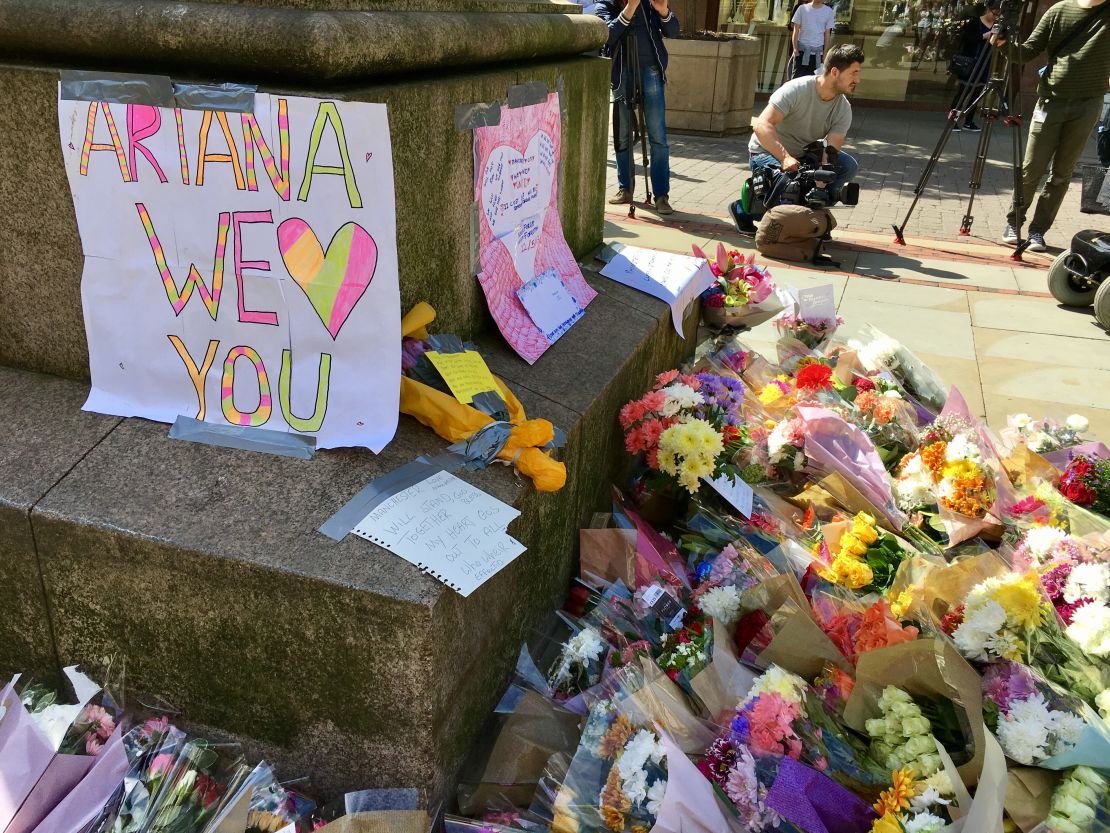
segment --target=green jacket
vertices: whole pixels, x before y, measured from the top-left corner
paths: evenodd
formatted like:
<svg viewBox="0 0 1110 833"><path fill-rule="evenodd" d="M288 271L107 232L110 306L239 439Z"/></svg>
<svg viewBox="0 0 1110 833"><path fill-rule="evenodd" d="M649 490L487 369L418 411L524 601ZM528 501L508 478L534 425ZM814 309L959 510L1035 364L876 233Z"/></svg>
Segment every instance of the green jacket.
<svg viewBox="0 0 1110 833"><path fill-rule="evenodd" d="M1054 59L1049 58L1051 69L1044 72L1038 86L1038 97L1050 100L1080 100L1101 97L1107 89L1108 76L1110 76L1110 7L1110 0L1104 0L1097 22L1087 28L1086 34L1074 37ZM1076 0L1062 0L1051 7L1042 17L1027 40L1022 44L1010 43L1010 55L1016 62L1025 63L1043 53L1050 56L1076 26L1081 26L1091 10L1079 6Z"/></svg>

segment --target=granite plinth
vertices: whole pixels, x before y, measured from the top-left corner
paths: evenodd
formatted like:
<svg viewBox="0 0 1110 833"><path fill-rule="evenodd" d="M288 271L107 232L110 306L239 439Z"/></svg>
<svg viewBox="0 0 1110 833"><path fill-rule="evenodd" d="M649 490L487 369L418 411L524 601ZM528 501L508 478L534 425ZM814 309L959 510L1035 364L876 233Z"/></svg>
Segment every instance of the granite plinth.
<svg viewBox="0 0 1110 833"><path fill-rule="evenodd" d="M307 461L169 440L166 426L135 419L123 419L68 469L46 476L57 479L33 508L30 518L58 655L66 662L93 662L111 654L126 659L130 690L164 697L180 709L191 725L240 739L251 754L267 756L289 778L310 772L317 787L327 793L368 786L423 786L432 800L445 794L455 769L501 690L522 637L562 597L573 566L577 531L607 500L607 489L627 464L615 415L618 406L648 386L654 374L675 364L693 348L697 310L686 320L687 341L678 338L664 304L586 272L600 294L580 320L532 369L495 337L479 338L488 362L517 391L530 416L547 417L567 432L568 485L556 494L539 494L502 465L463 476L522 512L509 529L529 550L467 599L463 598L393 555L354 535L336 544L314 530L369 480L443 444L428 430L403 417L396 439L378 456L355 450L328 450Z"/></svg>
<svg viewBox="0 0 1110 833"><path fill-rule="evenodd" d="M264 91L386 103L393 147L402 309L426 299L437 307L439 330L469 338L491 324L472 266L470 248L473 191L473 133L454 129L454 112L456 105L505 99L509 87L537 80L562 93L564 109L559 205L564 233L572 249L581 255L598 244L602 233L608 101L608 63L600 58L578 57L393 84L376 84L334 89L269 86ZM0 364L75 378L88 378L88 357L79 286L84 261L57 137L57 71L0 65L0 130L7 140L0 144L0 201L11 208L0 215L0 298L11 299L0 303Z"/></svg>

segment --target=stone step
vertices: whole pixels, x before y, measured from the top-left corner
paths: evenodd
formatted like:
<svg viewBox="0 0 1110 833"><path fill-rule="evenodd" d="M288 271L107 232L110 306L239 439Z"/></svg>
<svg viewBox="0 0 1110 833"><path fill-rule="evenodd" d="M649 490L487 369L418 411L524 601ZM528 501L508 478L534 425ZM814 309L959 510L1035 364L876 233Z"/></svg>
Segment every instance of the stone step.
<svg viewBox="0 0 1110 833"><path fill-rule="evenodd" d="M19 370L0 369L9 427L0 440L0 584L7 606L0 637L0 673L117 657L125 659L130 700L157 694L180 708L191 726L236 736L253 756L265 755L287 778L310 773L316 787L331 792L369 786L421 786L441 798L474 733L498 696L522 637L562 596L573 565L578 528L607 503L608 484L620 479L628 463L615 415L621 404L643 392L654 374L679 362L694 346L697 310L686 319L687 341L677 337L666 305L585 270L598 295L583 317L531 368L492 334L478 339L490 365L517 393L530 416L549 418L567 433L568 483L558 494L539 494L503 466L463 476L522 512L509 529L529 550L466 600L395 556L354 535L336 544L315 529L371 479L445 445L429 430L404 417L395 440L378 456L355 450L322 451L312 462L169 440L166 425L79 412L86 385Z"/></svg>

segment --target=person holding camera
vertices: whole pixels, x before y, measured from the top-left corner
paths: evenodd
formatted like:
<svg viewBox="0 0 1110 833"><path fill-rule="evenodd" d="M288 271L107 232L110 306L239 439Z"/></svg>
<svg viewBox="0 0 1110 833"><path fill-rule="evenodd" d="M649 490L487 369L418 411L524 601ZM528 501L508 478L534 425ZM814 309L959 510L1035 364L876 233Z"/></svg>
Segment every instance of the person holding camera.
<svg viewBox="0 0 1110 833"><path fill-rule="evenodd" d="M774 165L787 173L797 172L807 145L823 140L826 145L836 149L835 162L829 159L837 178L828 187L834 192L854 177L859 165L854 158L841 150L852 119L851 108L846 95L854 91L859 82L864 55L862 48L853 44L841 44L827 51L821 74L790 80L771 95L768 105L753 122L753 134L749 142L750 168L753 174ZM728 206L734 222L741 233L754 234L757 216L744 213L740 199Z"/></svg>
<svg viewBox="0 0 1110 833"><path fill-rule="evenodd" d="M797 7L791 18L792 68L791 79L815 75L820 60L827 52L832 32L835 26L835 12L821 0L808 0L810 1Z"/></svg>
<svg viewBox="0 0 1110 833"><path fill-rule="evenodd" d="M1046 251L1044 236L1055 219L1085 145L1099 117L1110 68L1110 0L1063 0L1050 7L1024 43L1007 43L1005 31L993 35L990 42L1007 49L1014 62L1024 63L1044 53L1049 63L1039 72L1038 99L1032 117L1023 163L1022 205L1019 213L1016 196L1008 216L1002 242L1018 243L1017 226L1022 223L1042 175L1049 174L1039 197L1029 226L1028 247L1031 251Z"/></svg>
<svg viewBox="0 0 1110 833"><path fill-rule="evenodd" d="M679 33L679 21L670 9L668 0L599 0L594 13L608 24L610 34L601 54L612 58L611 87L614 100L614 145L617 167L618 191L608 202L612 204L632 204L634 195L632 149L632 108L642 104L645 127L650 147L650 178L657 212L662 215L673 214L669 201L669 151L666 134L664 89L668 59L664 38L675 38Z"/></svg>
<svg viewBox="0 0 1110 833"><path fill-rule="evenodd" d="M969 104L977 93L969 91L982 89L988 79L990 69L989 42L1001 0L987 0L980 15L973 15L961 26L958 37L958 48L950 64L950 69L957 78L956 92L949 109L954 111L965 97ZM953 127L953 131L980 132L980 128L973 122L977 105L966 108L962 126L958 121Z"/></svg>

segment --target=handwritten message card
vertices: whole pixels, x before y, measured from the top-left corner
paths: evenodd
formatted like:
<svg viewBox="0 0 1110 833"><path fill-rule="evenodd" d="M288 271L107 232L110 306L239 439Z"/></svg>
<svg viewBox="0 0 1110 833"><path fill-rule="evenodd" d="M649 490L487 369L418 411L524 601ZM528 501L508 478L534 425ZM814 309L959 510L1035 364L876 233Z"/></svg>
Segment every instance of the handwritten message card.
<svg viewBox="0 0 1110 833"><path fill-rule="evenodd" d="M799 315L807 319L830 319L836 316L835 302L835 291L832 284L818 286L794 291L797 299Z"/></svg>
<svg viewBox="0 0 1110 833"><path fill-rule="evenodd" d="M719 477L707 480L713 488L746 518L750 518L753 508L754 493L750 485L746 482L739 478L733 479L726 475L722 475Z"/></svg>
<svg viewBox="0 0 1110 833"><path fill-rule="evenodd" d="M682 324L684 313L690 302L713 283L714 277L706 261L702 258L630 246L625 246L601 271L602 275L623 284L644 292L662 300L671 307L673 323L678 334L684 337Z"/></svg>
<svg viewBox="0 0 1110 833"><path fill-rule="evenodd" d="M551 344L556 341L585 313L581 307L554 270L550 269L524 284L517 292L519 299L536 325Z"/></svg>
<svg viewBox="0 0 1110 833"><path fill-rule="evenodd" d="M440 353L436 351L428 351L424 354L440 374L457 400L465 404L471 403L475 395L488 391L499 391L496 381L481 355L475 351L467 350L462 352L452 353Z"/></svg>
<svg viewBox="0 0 1110 833"><path fill-rule="evenodd" d="M563 235L558 209L558 168L561 144L561 114L558 95L552 92L543 103L513 108L503 107L499 125L474 129L475 199L478 206L479 281L491 313L508 344L531 365L553 344L517 296L521 286L552 269L582 310L596 297L596 292L585 282L578 264Z"/></svg>
<svg viewBox="0 0 1110 833"><path fill-rule="evenodd" d="M525 551L525 547L505 532L507 525L519 515L519 511L447 472L438 472L386 500L369 513L352 531L400 556L466 597Z"/></svg>

